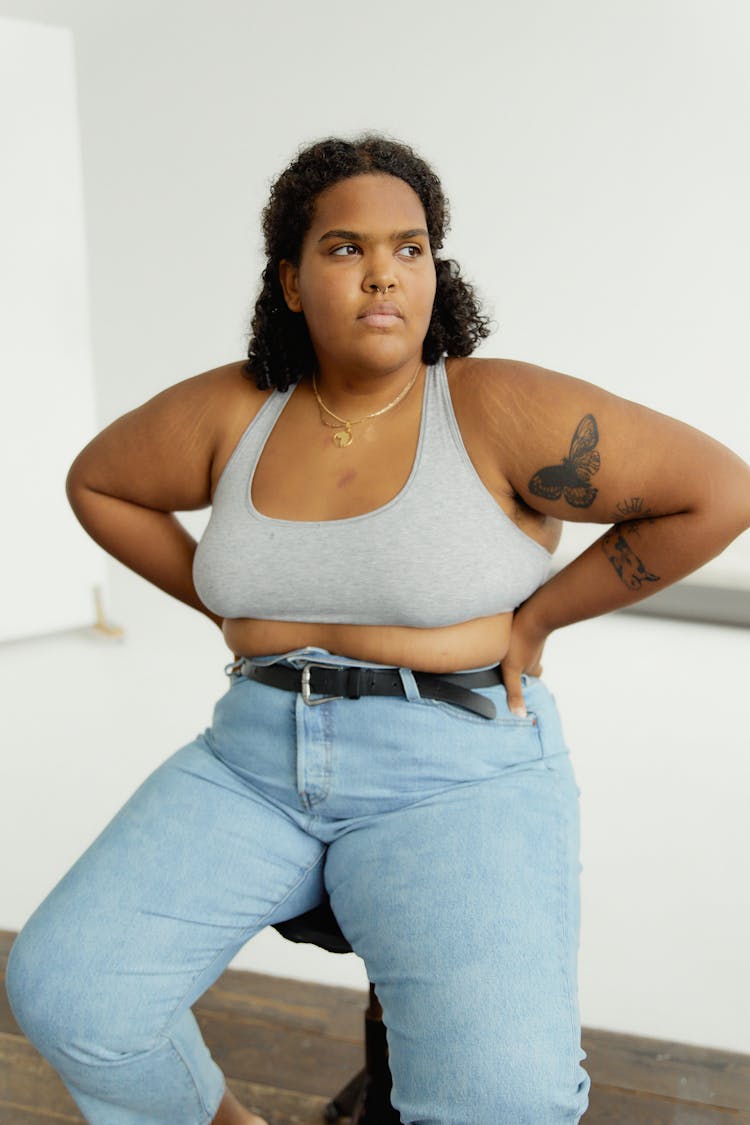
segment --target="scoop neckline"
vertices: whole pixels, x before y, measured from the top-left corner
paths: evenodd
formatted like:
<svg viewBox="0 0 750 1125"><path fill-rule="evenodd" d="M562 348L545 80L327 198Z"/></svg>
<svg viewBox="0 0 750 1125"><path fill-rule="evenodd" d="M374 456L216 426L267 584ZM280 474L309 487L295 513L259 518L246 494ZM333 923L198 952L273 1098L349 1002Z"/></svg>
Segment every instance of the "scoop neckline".
<svg viewBox="0 0 750 1125"><path fill-rule="evenodd" d="M245 506L250 515L258 521L281 526L319 527L324 526L342 526L359 522L386 512L396 505L410 489L416 477L421 460L425 441L428 401L432 382L431 373L444 362L441 356L437 364L427 366L424 380L419 434L413 462L409 475L401 488L389 501L378 507L354 516L325 520L293 520L267 516L256 508L252 500L252 487L257 467L269 437L300 383L297 383L276 412L250 468L245 489Z"/></svg>

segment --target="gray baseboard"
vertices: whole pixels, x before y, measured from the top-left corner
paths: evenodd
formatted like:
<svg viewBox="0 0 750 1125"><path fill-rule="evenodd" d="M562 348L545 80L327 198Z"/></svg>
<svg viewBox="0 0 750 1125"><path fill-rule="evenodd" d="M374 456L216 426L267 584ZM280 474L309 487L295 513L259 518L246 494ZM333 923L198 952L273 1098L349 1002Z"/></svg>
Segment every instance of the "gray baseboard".
<svg viewBox="0 0 750 1125"><path fill-rule="evenodd" d="M623 613L636 614L726 626L750 628L750 589L712 586L682 581L648 597L642 601L618 611Z"/></svg>

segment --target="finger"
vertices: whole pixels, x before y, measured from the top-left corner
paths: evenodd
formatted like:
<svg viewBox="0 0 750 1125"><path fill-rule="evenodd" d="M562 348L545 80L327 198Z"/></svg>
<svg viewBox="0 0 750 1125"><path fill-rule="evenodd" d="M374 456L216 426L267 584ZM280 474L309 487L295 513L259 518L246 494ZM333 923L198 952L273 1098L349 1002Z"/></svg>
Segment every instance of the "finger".
<svg viewBox="0 0 750 1125"><path fill-rule="evenodd" d="M528 717L522 692L521 677L520 669L515 668L508 668L503 665L503 681L505 685L509 710L515 715L522 718Z"/></svg>

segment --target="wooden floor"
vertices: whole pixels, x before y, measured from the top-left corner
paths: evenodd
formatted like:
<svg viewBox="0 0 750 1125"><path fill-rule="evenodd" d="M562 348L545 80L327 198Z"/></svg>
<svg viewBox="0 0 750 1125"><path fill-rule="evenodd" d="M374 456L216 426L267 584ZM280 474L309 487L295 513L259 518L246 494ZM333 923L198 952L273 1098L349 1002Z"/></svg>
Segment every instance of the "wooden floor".
<svg viewBox="0 0 750 1125"><path fill-rule="evenodd" d="M277 978L250 972L227 970L193 1009L213 1055L240 1100L275 1125L323 1125L323 1107L363 1065L364 1012L368 996L361 991ZM585 1066L592 1078L591 1105L583 1121L588 1125L750 1125L750 1056L707 1050L661 1041L591 1030L584 1031L583 1044L588 1056ZM4 987L0 991L0 1125L32 1125L84 1121L55 1072L21 1034L11 1014ZM0 930L0 963L3 980L6 960L15 933Z"/></svg>

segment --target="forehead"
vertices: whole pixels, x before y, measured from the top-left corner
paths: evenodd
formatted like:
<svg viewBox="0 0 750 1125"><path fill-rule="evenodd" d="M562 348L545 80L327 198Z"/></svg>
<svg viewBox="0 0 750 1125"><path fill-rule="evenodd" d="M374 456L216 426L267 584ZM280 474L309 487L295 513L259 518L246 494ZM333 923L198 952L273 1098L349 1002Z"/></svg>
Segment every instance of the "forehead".
<svg viewBox="0 0 750 1125"><path fill-rule="evenodd" d="M322 192L317 198L309 234L333 227L343 227L364 233L374 233L427 225L424 210L418 196L412 188L400 178L385 174L363 174L341 181Z"/></svg>

